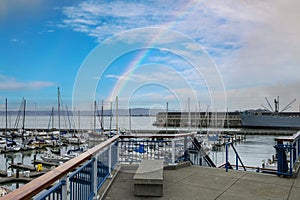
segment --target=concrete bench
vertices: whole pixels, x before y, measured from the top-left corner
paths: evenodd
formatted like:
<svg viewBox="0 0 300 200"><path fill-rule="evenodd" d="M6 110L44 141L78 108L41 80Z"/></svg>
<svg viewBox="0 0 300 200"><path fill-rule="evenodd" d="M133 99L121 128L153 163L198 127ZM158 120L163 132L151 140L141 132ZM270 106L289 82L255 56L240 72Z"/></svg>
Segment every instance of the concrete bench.
<svg viewBox="0 0 300 200"><path fill-rule="evenodd" d="M163 195L163 160L150 160L142 159L140 164L133 178L134 180L134 194L137 196L155 196L159 197Z"/></svg>

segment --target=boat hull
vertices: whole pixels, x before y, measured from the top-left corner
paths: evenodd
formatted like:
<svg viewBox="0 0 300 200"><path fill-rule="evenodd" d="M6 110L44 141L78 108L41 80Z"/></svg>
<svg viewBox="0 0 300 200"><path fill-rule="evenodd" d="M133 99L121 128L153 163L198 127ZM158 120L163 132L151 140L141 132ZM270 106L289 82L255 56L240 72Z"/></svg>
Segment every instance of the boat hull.
<svg viewBox="0 0 300 200"><path fill-rule="evenodd" d="M241 115L242 126L244 127L263 128L274 128L293 129L300 129L300 117L298 116L289 116L271 115Z"/></svg>

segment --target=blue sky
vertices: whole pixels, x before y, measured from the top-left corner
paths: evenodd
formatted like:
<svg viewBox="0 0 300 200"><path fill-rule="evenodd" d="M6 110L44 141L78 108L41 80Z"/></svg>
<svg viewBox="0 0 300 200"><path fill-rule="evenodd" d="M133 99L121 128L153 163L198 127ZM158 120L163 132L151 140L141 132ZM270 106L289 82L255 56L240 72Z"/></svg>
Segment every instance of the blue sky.
<svg viewBox="0 0 300 200"><path fill-rule="evenodd" d="M50 109L56 102L56 89L59 85L64 103L71 105L78 76L87 63L96 58L93 62L98 70L105 68L105 74L91 73L86 80L96 80L97 88L93 93L97 101L104 99L107 104L118 95L120 107L139 107L164 108L167 101L172 109L186 109L187 98L191 98L192 109L196 109L199 102L203 111L208 105L222 111L227 107L231 110L261 107L266 96L270 99L280 96L282 108L294 98L300 99L300 95L296 92L300 85L299 51L300 29L297 21L299 14L296 8L300 4L296 1L276 1L240 1L228 0L223 2L215 1L150 1L101 1L87 0L83 1L3 0L0 4L0 93L1 108L3 108L4 100L7 96L12 107L17 107L24 96L32 107L35 103L40 108ZM144 49L135 49L122 55L115 53L126 45L139 44L151 37L150 44L144 44ZM112 41L116 42L113 50L105 54L94 55ZM115 56L114 62L107 66L101 66L102 61L110 56ZM89 107L91 99L87 98L85 102L74 106L84 109ZM186 57L196 61L201 73L193 68L195 64L186 62ZM142 31L150 27L157 29L157 35ZM298 110L298 99L290 110ZM183 43L183 39L190 39L190 42ZM168 35L163 35L164 30L168 30Z"/></svg>

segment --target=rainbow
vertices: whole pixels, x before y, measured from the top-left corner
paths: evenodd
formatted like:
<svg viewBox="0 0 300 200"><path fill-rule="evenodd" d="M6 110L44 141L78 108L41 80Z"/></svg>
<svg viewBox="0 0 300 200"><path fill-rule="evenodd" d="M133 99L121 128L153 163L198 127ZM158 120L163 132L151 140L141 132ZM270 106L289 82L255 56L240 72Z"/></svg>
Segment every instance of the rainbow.
<svg viewBox="0 0 300 200"><path fill-rule="evenodd" d="M144 49L141 49L140 53L131 61L127 66L124 71L120 76L121 78L117 82L111 92L109 96L110 99L113 99L123 90L126 83L130 78L134 72L135 69L139 67L143 60L148 56L150 49L155 49L160 48L156 45L160 43L161 39L164 34L166 30L172 30L181 19L194 8L193 4L198 2L192 1L188 2L190 3L186 3L186 5L182 7L180 11L178 11L176 17L175 15L174 20L170 20L170 21L163 30L158 31L156 35L155 33L152 38L146 43L144 45Z"/></svg>

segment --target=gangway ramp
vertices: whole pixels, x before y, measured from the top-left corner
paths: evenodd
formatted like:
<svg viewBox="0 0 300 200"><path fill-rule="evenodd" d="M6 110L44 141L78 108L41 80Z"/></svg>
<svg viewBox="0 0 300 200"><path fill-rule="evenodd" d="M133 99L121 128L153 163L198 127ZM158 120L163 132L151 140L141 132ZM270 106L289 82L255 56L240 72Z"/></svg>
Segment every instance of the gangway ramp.
<svg viewBox="0 0 300 200"><path fill-rule="evenodd" d="M192 143L198 152L200 152L203 158L210 167L216 167L215 163L212 160L207 153L206 153L201 144L197 139L197 138L194 137L192 141Z"/></svg>

